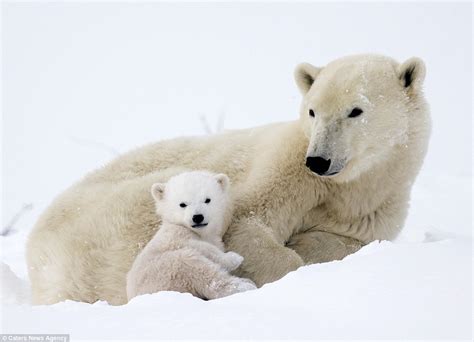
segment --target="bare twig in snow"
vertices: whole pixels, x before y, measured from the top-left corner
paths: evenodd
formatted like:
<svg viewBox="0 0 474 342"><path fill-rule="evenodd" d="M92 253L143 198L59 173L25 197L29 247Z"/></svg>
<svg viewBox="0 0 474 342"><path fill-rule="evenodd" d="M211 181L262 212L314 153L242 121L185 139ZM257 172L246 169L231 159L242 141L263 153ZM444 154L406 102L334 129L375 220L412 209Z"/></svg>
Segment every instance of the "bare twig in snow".
<svg viewBox="0 0 474 342"><path fill-rule="evenodd" d="M206 134L212 134L212 130L206 117L206 116L201 114L199 117L202 124L204 130Z"/></svg>
<svg viewBox="0 0 474 342"><path fill-rule="evenodd" d="M223 110L222 110L219 115L216 127L216 133L222 132L224 128L225 115L225 111Z"/></svg>
<svg viewBox="0 0 474 342"><path fill-rule="evenodd" d="M33 204L31 203L27 203L29 204L24 204L20 210L15 214L9 222L2 230L0 234L2 236L6 236L15 231L14 227L15 225L22 216L27 212L33 209Z"/></svg>
<svg viewBox="0 0 474 342"><path fill-rule="evenodd" d="M204 130L206 134L215 134L220 132L223 130L224 126L225 113L223 110L219 115L217 121L215 130L213 131L210 124L205 115L201 114L199 117L202 124Z"/></svg>

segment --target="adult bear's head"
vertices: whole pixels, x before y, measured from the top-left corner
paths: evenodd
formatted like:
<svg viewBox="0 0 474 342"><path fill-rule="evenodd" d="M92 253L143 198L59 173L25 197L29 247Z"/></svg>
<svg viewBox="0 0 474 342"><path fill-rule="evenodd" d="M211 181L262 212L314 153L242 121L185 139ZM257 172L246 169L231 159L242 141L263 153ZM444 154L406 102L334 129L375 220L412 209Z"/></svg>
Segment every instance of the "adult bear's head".
<svg viewBox="0 0 474 342"><path fill-rule="evenodd" d="M357 55L342 58L332 62L324 67L318 67L305 63L298 66L295 71L296 82L303 96L300 118L305 133L309 140L306 158L306 166L319 176L332 177L337 181L346 181L356 178L362 173L390 156L393 149L407 144L412 114L424 103L421 89L425 74L424 62L417 58L411 58L401 65L387 57L375 55Z"/></svg>

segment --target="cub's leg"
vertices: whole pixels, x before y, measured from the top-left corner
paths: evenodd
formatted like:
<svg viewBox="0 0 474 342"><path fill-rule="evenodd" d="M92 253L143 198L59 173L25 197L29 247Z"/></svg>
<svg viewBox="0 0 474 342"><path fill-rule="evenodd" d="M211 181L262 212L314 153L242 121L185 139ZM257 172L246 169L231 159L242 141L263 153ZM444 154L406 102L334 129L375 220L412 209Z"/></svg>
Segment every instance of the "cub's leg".
<svg viewBox="0 0 474 342"><path fill-rule="evenodd" d="M210 299L215 299L225 297L233 294L247 291L257 289L256 285L250 280L245 278L241 278L233 276L226 272L221 269L212 274L212 279L209 278L205 281L200 283L198 280L196 283L196 291L202 295L201 298Z"/></svg>
<svg viewBox="0 0 474 342"><path fill-rule="evenodd" d="M220 265L201 254L193 250L185 250L182 255L181 264L181 268L179 274L174 274L177 279L182 277L181 283L187 283L190 289L190 292L199 297L205 299L215 299L250 290L256 289L255 285L251 280L237 277L231 275Z"/></svg>
<svg viewBox="0 0 474 342"><path fill-rule="evenodd" d="M204 256L210 260L222 266L228 271L232 271L238 268L241 264L243 260L243 257L236 253L231 251L227 252L223 252L215 246L207 242L199 241L193 241L189 243L191 247L197 250Z"/></svg>
<svg viewBox="0 0 474 342"><path fill-rule="evenodd" d="M135 270L128 275L128 283L127 292L129 300L134 297L143 294L153 293L161 291L173 291L192 294L203 299L214 299L257 288L250 280L238 278L230 275L219 265L192 249L182 249L177 251L167 252L150 261L147 266L139 271Z"/></svg>

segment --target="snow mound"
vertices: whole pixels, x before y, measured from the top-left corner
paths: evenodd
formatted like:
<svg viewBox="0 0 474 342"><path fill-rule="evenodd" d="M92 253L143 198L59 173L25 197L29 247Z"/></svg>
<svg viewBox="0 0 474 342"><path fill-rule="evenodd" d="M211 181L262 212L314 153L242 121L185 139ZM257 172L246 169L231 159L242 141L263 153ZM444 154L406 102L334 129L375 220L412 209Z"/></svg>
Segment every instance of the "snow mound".
<svg viewBox="0 0 474 342"><path fill-rule="evenodd" d="M444 238L440 232L434 232L422 242L374 242L343 260L303 267L280 280L255 290L212 301L203 301L188 294L165 292L137 297L125 306L111 306L104 302L89 304L68 301L49 306L18 305L18 300L9 300L4 309L3 327L8 327L8 332L41 333L48 331L70 334L73 339L100 338L207 339L377 339L468 339L471 335L471 290L472 242L470 238L452 237ZM12 284L19 280L6 268L7 277ZM25 298L16 292L8 290L7 297Z"/></svg>
<svg viewBox="0 0 474 342"><path fill-rule="evenodd" d="M16 276L9 266L2 262L1 263L1 294L0 292L2 305L15 304L21 304L30 302L30 288L28 282Z"/></svg>

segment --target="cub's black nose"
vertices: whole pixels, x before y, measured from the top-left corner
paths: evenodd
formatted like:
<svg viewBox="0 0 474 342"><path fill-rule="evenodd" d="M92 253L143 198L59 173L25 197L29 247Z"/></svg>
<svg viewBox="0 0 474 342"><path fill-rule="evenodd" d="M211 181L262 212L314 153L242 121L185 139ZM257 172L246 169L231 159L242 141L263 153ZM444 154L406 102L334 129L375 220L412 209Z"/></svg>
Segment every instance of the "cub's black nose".
<svg viewBox="0 0 474 342"><path fill-rule="evenodd" d="M307 157L306 162L306 166L312 171L318 174L319 175L323 175L329 170L331 163L331 159L327 159L327 160L321 157Z"/></svg>
<svg viewBox="0 0 474 342"><path fill-rule="evenodd" d="M200 214L196 215L193 215L192 219L194 223L199 224L204 221L204 216Z"/></svg>

